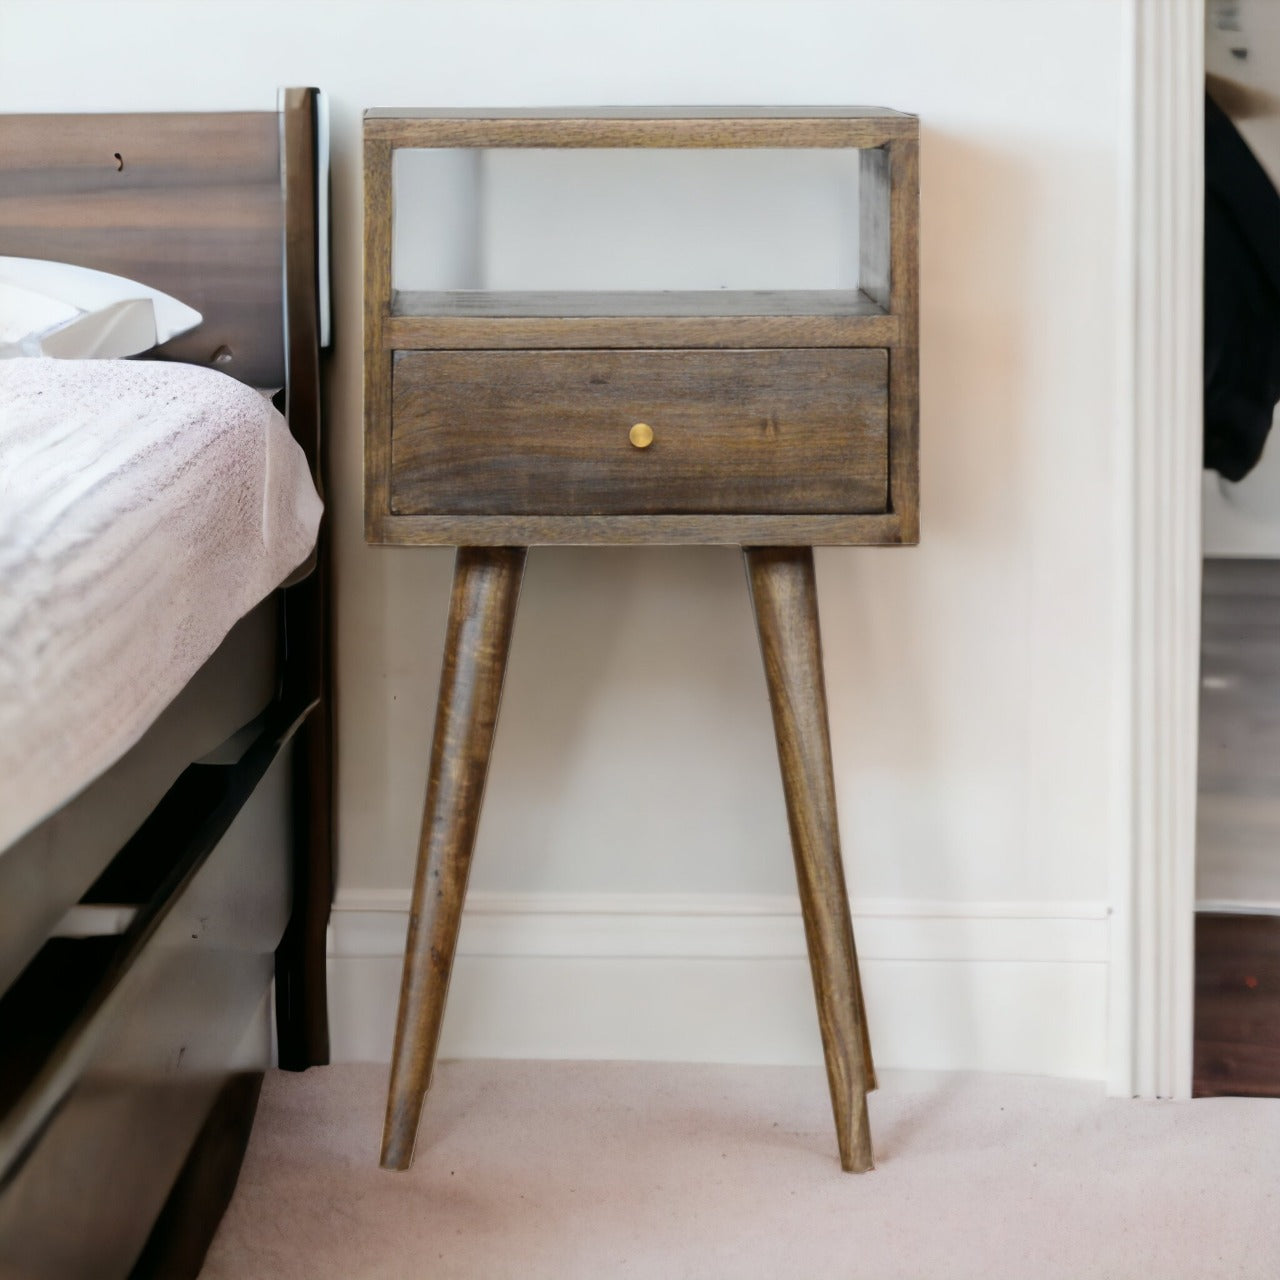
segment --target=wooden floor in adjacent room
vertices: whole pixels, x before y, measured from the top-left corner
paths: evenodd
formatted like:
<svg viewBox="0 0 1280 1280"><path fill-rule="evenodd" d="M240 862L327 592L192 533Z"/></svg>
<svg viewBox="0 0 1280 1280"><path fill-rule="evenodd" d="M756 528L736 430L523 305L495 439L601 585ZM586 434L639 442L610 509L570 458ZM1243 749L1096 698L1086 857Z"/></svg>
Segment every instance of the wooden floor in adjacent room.
<svg viewBox="0 0 1280 1280"><path fill-rule="evenodd" d="M1194 1091L1197 1096L1280 1097L1280 559L1208 559L1204 561L1195 897L1205 910L1197 915L1196 946Z"/></svg>
<svg viewBox="0 0 1280 1280"><path fill-rule="evenodd" d="M1194 1093L1199 1097L1226 1096L1280 1097L1280 917L1272 915L1204 914L1197 915L1196 946Z"/></svg>

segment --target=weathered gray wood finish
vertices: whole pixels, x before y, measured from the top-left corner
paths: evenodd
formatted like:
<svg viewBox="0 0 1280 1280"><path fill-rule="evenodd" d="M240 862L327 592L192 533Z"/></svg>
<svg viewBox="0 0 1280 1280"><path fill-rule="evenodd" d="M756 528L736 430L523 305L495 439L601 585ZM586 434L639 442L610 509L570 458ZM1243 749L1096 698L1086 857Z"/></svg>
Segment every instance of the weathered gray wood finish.
<svg viewBox="0 0 1280 1280"><path fill-rule="evenodd" d="M709 543L768 545L902 545L918 540L916 205L916 118L875 108L795 107L776 111L747 108L484 111L370 111L365 116L365 525L369 541L413 545L476 545ZM593 502L586 507L563 504L564 486L552 486L512 507L502 483L482 502L481 488L502 470L490 465L470 477L471 502L445 508L396 492L392 389L395 354L408 351L613 350L754 350L881 349L888 357L888 504L869 505L860 486L851 486L847 505L751 505L759 485L708 503L641 508ZM861 149L861 287L855 290L727 291L584 293L394 292L391 277L391 161L397 147L852 147ZM512 385L512 404L522 398Z"/></svg>
<svg viewBox="0 0 1280 1280"><path fill-rule="evenodd" d="M897 515L743 515L719 514L630 516L524 516L501 515L395 516L377 524L373 542L386 541L403 545L483 545L490 546L552 544L593 545L717 544L722 545L902 545L901 522ZM396 536L384 539L380 531L392 528Z"/></svg>
<svg viewBox="0 0 1280 1280"><path fill-rule="evenodd" d="M369 542L387 541L382 532L385 518L390 515L391 391L392 356L384 347L383 333L391 297L392 261L392 158L390 144L365 137L364 148L364 370L364 419L365 536Z"/></svg>
<svg viewBox="0 0 1280 1280"><path fill-rule="evenodd" d="M504 292L478 291L396 292L382 330L387 349L754 348L817 347L889 347L898 343L900 321L862 290L718 291L546 291Z"/></svg>
<svg viewBox="0 0 1280 1280"><path fill-rule="evenodd" d="M595 318L627 319L690 317L723 321L744 317L826 317L849 318L885 317L888 305L875 300L864 290L725 290L647 290L629 291L555 290L503 291L475 290L435 291L394 291L391 311L397 317L482 318L535 318L542 319Z"/></svg>
<svg viewBox="0 0 1280 1280"><path fill-rule="evenodd" d="M795 864L842 1167L851 1172L866 1172L873 1164L865 1095L875 1082L839 841L812 551L808 548L750 548L744 554L770 698Z"/></svg>
<svg viewBox="0 0 1280 1280"><path fill-rule="evenodd" d="M718 147L878 147L898 139L916 137L916 117L879 107L795 107L779 108L729 107L693 107L671 108L619 107L588 110L570 108L425 110L374 109L365 113L366 136L401 147Z"/></svg>
<svg viewBox="0 0 1280 1280"><path fill-rule="evenodd" d="M597 351L403 352L397 356L393 381L391 506L394 514L486 514L496 509L513 514L881 513L888 507L887 360L884 350L790 350L772 351ZM654 440L646 448L633 447L628 432L638 421L651 425Z"/></svg>
<svg viewBox="0 0 1280 1280"><path fill-rule="evenodd" d="M381 1157L383 1168L407 1169L411 1161L421 1109L431 1077L446 1000L526 554L523 548L482 549L461 548L457 555L407 945Z"/></svg>
<svg viewBox="0 0 1280 1280"><path fill-rule="evenodd" d="M811 547L815 545L902 545L918 541L917 120L882 108L373 111L365 117L365 536L375 543L460 545L383 1148L384 1166L406 1168L435 1053L520 573L526 546L534 544L728 543L744 546L772 710L842 1166L853 1172L873 1167L865 1093L876 1087L839 844ZM391 163L399 147L647 147L856 147L860 158L860 288L853 290L638 292L393 292Z"/></svg>

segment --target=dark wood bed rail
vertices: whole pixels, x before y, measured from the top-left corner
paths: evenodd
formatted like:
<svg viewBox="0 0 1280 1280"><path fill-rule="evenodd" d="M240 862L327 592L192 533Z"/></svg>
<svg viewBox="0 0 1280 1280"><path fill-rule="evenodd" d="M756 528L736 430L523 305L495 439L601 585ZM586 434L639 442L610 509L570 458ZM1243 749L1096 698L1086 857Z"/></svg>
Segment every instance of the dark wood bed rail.
<svg viewBox="0 0 1280 1280"><path fill-rule="evenodd" d="M328 922L334 884L333 805L335 724L332 691L331 564L328 519L322 520L311 574L285 592L284 632L286 647L284 699L291 708L317 704L297 735L293 783L295 851L293 917L277 954L276 987L278 1057L282 1068L300 1069L329 1062L326 967ZM309 461L320 497L327 495L321 414L320 279L328 246L319 242L318 223L323 192L317 184L328 179L319 162L318 95L314 89L289 89L283 93L282 124L285 218L286 416Z"/></svg>

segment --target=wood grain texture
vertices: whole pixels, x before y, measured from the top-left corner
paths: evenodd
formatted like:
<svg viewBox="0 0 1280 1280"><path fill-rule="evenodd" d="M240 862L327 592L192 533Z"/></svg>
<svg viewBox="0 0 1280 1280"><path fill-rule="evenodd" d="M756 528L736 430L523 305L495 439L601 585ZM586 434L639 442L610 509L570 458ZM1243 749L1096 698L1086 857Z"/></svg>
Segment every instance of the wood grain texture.
<svg viewBox="0 0 1280 1280"><path fill-rule="evenodd" d="M607 108L603 109L374 111L366 113L366 533L369 540L406 545L461 544L384 1137L383 1164L406 1168L436 1048L523 554L510 548L535 544L735 543L743 545L769 690L842 1165L856 1172L873 1166L865 1095L875 1082L838 837L811 546L915 542L918 535L917 120L882 108ZM390 286L390 155L396 147L862 147L862 290L840 293L392 293ZM501 635L477 658L461 618ZM651 425L654 441L641 451L626 444L633 423ZM483 572L495 576L486 589L465 585ZM469 781L440 783L446 766Z"/></svg>
<svg viewBox="0 0 1280 1280"><path fill-rule="evenodd" d="M484 790L526 553L523 548L463 548L457 554L405 959L381 1159L384 1168L404 1170L411 1164L419 1117L433 1069Z"/></svg>
<svg viewBox="0 0 1280 1280"><path fill-rule="evenodd" d="M564 290L497 291L475 289L450 291L394 291L391 314L398 317L476 318L608 318L875 317L886 315L886 308L859 289L741 290Z"/></svg>
<svg viewBox="0 0 1280 1280"><path fill-rule="evenodd" d="M890 153L884 148L862 150L859 155L859 287L887 313L892 307L890 288L891 252Z"/></svg>
<svg viewBox="0 0 1280 1280"><path fill-rule="evenodd" d="M383 325L384 343L389 349L456 348L662 348L889 347L898 343L899 321L859 290L724 291L663 291L397 292Z"/></svg>
<svg viewBox="0 0 1280 1280"><path fill-rule="evenodd" d="M365 113L364 135L400 146L437 147L876 147L896 138L917 136L917 118L879 108L792 107L788 108L689 108L625 108L481 111L370 111Z"/></svg>
<svg viewBox="0 0 1280 1280"><path fill-rule="evenodd" d="M745 549L745 560L769 692L789 825L842 1167L849 1172L863 1172L874 1167L865 1095L875 1082L839 841L812 551L807 548Z"/></svg>
<svg viewBox="0 0 1280 1280"><path fill-rule="evenodd" d="M792 546L902 545L901 524L896 514L877 515L784 515L525 516L497 515L463 516L386 516L370 521L370 541L403 546L451 545L501 546L506 545L753 545Z"/></svg>
<svg viewBox="0 0 1280 1280"><path fill-rule="evenodd" d="M913 138L890 143L890 210L891 230L890 309L901 321L900 339L890 358L890 507L900 520L902 541L910 545L919 541L919 261L918 220L919 190L918 144Z"/></svg>
<svg viewBox="0 0 1280 1280"><path fill-rule="evenodd" d="M384 345L388 349L696 349L856 347L891 348L899 343L900 322L895 315L847 316L722 316L671 316L530 318L526 317L445 317L421 316L389 317L383 323Z"/></svg>
<svg viewBox="0 0 1280 1280"><path fill-rule="evenodd" d="M862 151L859 158L860 246L860 282L862 290L899 322L897 341L890 356L890 508L900 517L903 543L917 543L919 522L918 463L918 201L919 195L918 142L905 138L880 149Z"/></svg>
<svg viewBox="0 0 1280 1280"><path fill-rule="evenodd" d="M366 133L363 152L364 232L364 471L366 536L374 541L374 521L390 513L391 389L391 355L384 347L382 327L391 293L392 269L392 152L388 143L372 139Z"/></svg>
<svg viewBox="0 0 1280 1280"><path fill-rule="evenodd" d="M390 317L383 323L384 343L387 349L640 349L703 348L707 349L853 347L892 348L899 343L900 323L896 316L767 316L671 316L530 318L526 317L446 317L420 316Z"/></svg>
<svg viewBox="0 0 1280 1280"><path fill-rule="evenodd" d="M366 489L366 538L373 542L410 545L656 544L705 542L763 545L904 545L918 541L917 119L877 108L795 108L649 108L375 111L366 113ZM715 500L652 514L600 514L598 510L492 509L443 514L406 493L393 506L389 475L392 448L389 404L392 356L400 351L512 351L815 350L865 347L889 352L888 511L870 515L864 502L837 514L810 506L800 515L726 508ZM559 146L851 146L862 148L863 288L857 291L740 292L490 294L482 291L393 294L390 285L391 154L396 147L484 145Z"/></svg>
<svg viewBox="0 0 1280 1280"><path fill-rule="evenodd" d="M1227 1096L1280 1097L1280 917L1227 914L1198 914L1196 919L1195 1010L1193 1092L1196 1097Z"/></svg>
<svg viewBox="0 0 1280 1280"><path fill-rule="evenodd" d="M709 121L736 120L858 119L915 121L917 117L891 108L863 105L631 105L532 107L424 107L402 108L378 107L365 109L365 118L369 120L455 120L562 121L578 119L677 122L686 120Z"/></svg>
<svg viewBox="0 0 1280 1280"><path fill-rule="evenodd" d="M883 350L573 351L400 353L395 360L393 386L392 510L396 514L615 515L669 513L879 513L887 506L887 360ZM654 441L642 451L631 446L627 432L640 420L654 428Z"/></svg>
<svg viewBox="0 0 1280 1280"><path fill-rule="evenodd" d="M58 260L119 274L167 292L201 312L203 324L157 349L155 356L212 366L254 386L283 386L285 361L280 312L283 283L282 242L284 233L279 120L275 112L0 116L0 255Z"/></svg>

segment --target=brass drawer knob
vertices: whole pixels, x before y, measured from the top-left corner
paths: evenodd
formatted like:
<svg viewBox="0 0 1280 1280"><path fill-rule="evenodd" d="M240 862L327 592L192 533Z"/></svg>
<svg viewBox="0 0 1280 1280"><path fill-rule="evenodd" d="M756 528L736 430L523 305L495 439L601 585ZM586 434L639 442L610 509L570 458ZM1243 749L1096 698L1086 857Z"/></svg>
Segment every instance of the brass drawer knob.
<svg viewBox="0 0 1280 1280"><path fill-rule="evenodd" d="M633 425L630 430L629 435L630 444L639 449L647 448L654 440L654 432L648 424L641 422Z"/></svg>

